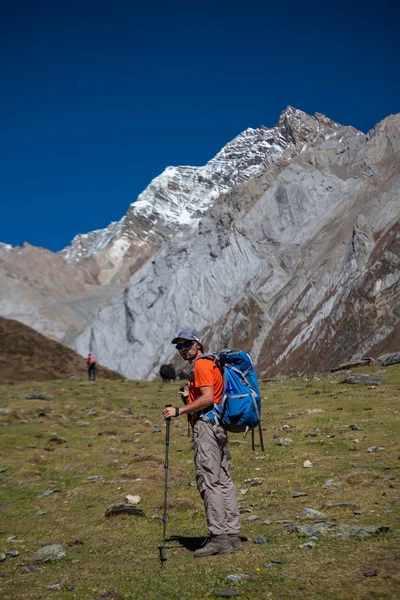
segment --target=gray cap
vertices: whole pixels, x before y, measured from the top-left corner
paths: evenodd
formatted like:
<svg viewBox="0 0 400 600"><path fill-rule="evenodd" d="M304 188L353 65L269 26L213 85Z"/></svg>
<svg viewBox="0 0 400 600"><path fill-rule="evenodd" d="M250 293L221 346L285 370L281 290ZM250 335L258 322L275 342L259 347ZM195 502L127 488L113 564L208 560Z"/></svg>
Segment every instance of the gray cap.
<svg viewBox="0 0 400 600"><path fill-rule="evenodd" d="M180 339L189 340L193 340L199 342L200 342L200 337L198 333L193 329L184 329L178 333L176 337L172 340L171 344L177 344Z"/></svg>

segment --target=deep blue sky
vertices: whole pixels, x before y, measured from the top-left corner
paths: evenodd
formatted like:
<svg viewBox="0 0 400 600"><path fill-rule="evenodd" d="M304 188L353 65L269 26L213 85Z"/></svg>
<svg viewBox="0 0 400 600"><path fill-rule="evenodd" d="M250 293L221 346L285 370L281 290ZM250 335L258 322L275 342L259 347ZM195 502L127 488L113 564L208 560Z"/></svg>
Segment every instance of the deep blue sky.
<svg viewBox="0 0 400 600"><path fill-rule="evenodd" d="M74 235L107 226L111 220L119 220L146 185L168 165L205 165L228 141L247 127L274 126L282 110L289 104L310 113L321 112L344 124L351 124L365 132L390 113L400 112L400 56L399 11L396 0L346 0L269 2L265 0L133 1L30 1L2 3L0 22L0 241L20 246L24 241L56 251L69 244Z"/></svg>

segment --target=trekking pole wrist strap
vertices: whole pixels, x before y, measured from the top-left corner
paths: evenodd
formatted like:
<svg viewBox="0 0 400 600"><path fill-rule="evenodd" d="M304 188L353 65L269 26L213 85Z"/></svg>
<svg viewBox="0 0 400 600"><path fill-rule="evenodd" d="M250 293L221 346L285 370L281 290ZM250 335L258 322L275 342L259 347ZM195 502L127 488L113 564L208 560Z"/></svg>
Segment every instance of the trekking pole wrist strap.
<svg viewBox="0 0 400 600"><path fill-rule="evenodd" d="M177 407L175 409L175 417L178 417L180 413L180 409L181 408Z"/></svg>

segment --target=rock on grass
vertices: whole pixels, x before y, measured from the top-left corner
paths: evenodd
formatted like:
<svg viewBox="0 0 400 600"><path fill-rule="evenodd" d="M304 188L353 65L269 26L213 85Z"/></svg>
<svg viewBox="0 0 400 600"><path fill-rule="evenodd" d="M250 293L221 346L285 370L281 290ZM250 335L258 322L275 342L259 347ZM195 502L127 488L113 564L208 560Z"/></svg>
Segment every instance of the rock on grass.
<svg viewBox="0 0 400 600"><path fill-rule="evenodd" d="M122 514L127 514L137 516L144 516L144 511L135 507L134 505L126 504L114 504L109 506L106 510L105 515L107 517L114 516Z"/></svg>
<svg viewBox="0 0 400 600"><path fill-rule="evenodd" d="M377 385L381 385L384 381L382 377L375 376L371 375L362 374L358 375L351 375L345 378L341 383L348 384L360 384Z"/></svg>
<svg viewBox="0 0 400 600"><path fill-rule="evenodd" d="M322 519L326 518L326 514L322 512L312 508L305 508L302 513L302 517L306 518L317 519Z"/></svg>
<svg viewBox="0 0 400 600"><path fill-rule="evenodd" d="M41 548L34 554L33 559L36 562L44 562L57 561L63 559L66 555L66 551L61 545L57 544L51 544Z"/></svg>

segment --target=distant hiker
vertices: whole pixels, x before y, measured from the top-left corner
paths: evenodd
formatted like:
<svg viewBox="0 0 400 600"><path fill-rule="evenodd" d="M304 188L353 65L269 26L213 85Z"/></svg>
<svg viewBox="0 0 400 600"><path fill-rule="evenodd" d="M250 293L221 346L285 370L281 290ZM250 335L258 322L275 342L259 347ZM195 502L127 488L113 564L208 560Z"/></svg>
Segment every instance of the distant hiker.
<svg viewBox="0 0 400 600"><path fill-rule="evenodd" d="M88 367L88 379L93 381L96 380L96 360L93 355L94 354L89 353L87 358L86 360Z"/></svg>
<svg viewBox="0 0 400 600"><path fill-rule="evenodd" d="M194 557L204 557L212 555L227 554L240 549L242 544L240 538L240 518L236 492L228 471L228 464L224 449L226 445L226 434L221 428L217 431L212 423L204 421L202 417L217 403L222 399L223 383L221 372L215 362L201 356L204 352L198 333L192 329L183 329L172 341L182 358L192 365L189 378L189 391L179 391L180 395L185 405L179 408L171 407L164 408L163 415L165 419L191 414L193 427L194 457L197 487L204 503L210 538L204 546L194 552Z"/></svg>

